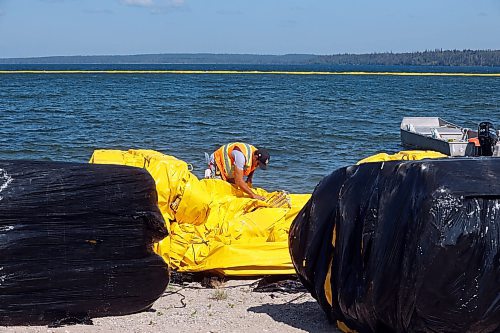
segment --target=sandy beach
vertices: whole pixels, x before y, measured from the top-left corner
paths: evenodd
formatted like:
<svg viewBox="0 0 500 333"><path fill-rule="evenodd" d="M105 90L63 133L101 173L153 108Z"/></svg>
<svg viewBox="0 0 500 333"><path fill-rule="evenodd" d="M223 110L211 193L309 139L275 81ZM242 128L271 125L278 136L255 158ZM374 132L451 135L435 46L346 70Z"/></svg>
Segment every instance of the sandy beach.
<svg viewBox="0 0 500 333"><path fill-rule="evenodd" d="M254 291L260 280L254 279L232 279L226 281L214 283L210 286L199 282L178 282L170 283L166 291L153 305L149 310L139 313L130 315L113 317L93 318L89 324L66 325L61 327L35 326L20 326L0 327L0 332L145 332L340 332L335 325L331 325L318 304L310 294L303 290L292 290Z"/></svg>

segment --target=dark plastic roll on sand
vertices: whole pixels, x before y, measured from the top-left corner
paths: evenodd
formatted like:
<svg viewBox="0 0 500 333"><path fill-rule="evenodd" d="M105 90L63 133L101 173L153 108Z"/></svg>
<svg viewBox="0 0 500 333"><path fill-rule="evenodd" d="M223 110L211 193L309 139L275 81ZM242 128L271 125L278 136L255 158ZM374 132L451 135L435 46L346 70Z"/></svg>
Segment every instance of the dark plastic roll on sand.
<svg viewBox="0 0 500 333"><path fill-rule="evenodd" d="M149 308L155 300L159 298L168 284L168 268L164 260L152 251L152 243L167 236L164 221L157 206L157 198L154 181L144 169L121 166L35 161L0 161L0 325L24 325L49 324L59 321L135 313Z"/></svg>
<svg viewBox="0 0 500 333"><path fill-rule="evenodd" d="M294 265L304 285L318 301L330 320L340 320L359 332L500 332L500 158L454 158L450 159L370 163L339 169L321 181L316 188L311 199L294 220L290 233L290 249Z"/></svg>

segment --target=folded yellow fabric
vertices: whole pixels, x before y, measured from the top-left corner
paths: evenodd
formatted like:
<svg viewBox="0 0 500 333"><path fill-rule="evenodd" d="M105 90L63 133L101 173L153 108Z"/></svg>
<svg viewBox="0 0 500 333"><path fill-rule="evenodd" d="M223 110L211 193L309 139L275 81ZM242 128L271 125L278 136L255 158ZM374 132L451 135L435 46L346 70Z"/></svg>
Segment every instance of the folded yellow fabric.
<svg viewBox="0 0 500 333"><path fill-rule="evenodd" d="M356 163L357 165L365 163L376 162L388 161L401 160L419 160L429 158L447 158L448 156L439 152L427 150L428 151L414 150L410 150L406 151L401 151L397 153L390 155L386 153L381 153L373 155L363 159Z"/></svg>
<svg viewBox="0 0 500 333"><path fill-rule="evenodd" d="M300 210L310 198L310 194L290 194L279 192L268 192L259 188L254 189L257 193L270 199L266 202L252 199L232 185L222 180L210 179L199 180L190 170L189 164L174 157L151 150L95 150L89 163L128 165L147 169L155 180L158 196L158 205L167 224L169 236L155 245L155 252L162 256L172 269L182 272L212 271L223 275L242 276L277 274L294 274L295 270L292 264L288 247L288 231L293 220Z"/></svg>

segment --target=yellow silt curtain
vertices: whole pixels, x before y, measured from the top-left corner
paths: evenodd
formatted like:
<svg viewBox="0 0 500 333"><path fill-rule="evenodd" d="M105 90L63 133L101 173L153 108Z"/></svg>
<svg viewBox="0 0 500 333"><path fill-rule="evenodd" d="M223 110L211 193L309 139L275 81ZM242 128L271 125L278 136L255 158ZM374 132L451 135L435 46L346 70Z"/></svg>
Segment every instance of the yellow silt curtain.
<svg viewBox="0 0 500 333"><path fill-rule="evenodd" d="M169 236L155 245L154 251L162 256L172 269L182 272L191 272L210 271L229 276L244 276L278 274L295 274L288 248L288 231L293 220L300 210L310 198L310 194L291 194L280 192L268 192L259 188L253 188L258 194L270 199L266 202L251 199L245 194L227 182L215 179L199 179L191 172L189 164L172 156L151 150L95 150L89 163L127 165L146 169L155 180L158 197L158 205L167 224Z"/></svg>
<svg viewBox="0 0 500 333"><path fill-rule="evenodd" d="M386 153L379 153L368 157L361 160L357 162L357 166L364 163L377 162L389 161L402 160L419 160L431 158L433 159L438 158L447 158L448 156L439 152L428 150L424 151L420 150L409 150L405 151L401 151L397 153L390 155Z"/></svg>

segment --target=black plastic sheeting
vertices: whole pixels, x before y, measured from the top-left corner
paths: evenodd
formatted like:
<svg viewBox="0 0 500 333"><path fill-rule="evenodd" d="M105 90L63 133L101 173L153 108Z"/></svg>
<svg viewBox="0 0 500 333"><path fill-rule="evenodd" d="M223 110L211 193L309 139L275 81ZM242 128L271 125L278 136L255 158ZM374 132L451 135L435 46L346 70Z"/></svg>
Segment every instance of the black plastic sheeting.
<svg viewBox="0 0 500 333"><path fill-rule="evenodd" d="M87 318L135 313L146 309L161 296L168 283L168 268L163 259L152 251L152 244L168 235L158 206L154 181L145 170L133 167L41 161L0 161L0 325L20 325L49 324L69 318Z"/></svg>
<svg viewBox="0 0 500 333"><path fill-rule="evenodd" d="M317 300L331 321L339 320L360 332L500 332L500 158L459 158L434 160L371 163L339 169L321 181L316 188L311 199L295 219L290 230L290 249L294 265L304 285ZM331 306L327 300L325 281L330 269L330 262Z"/></svg>

